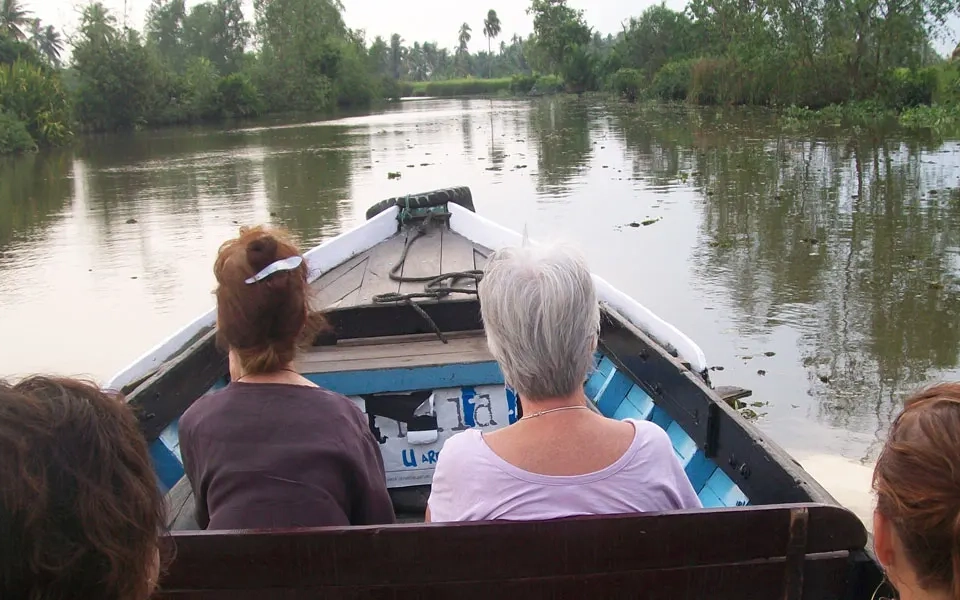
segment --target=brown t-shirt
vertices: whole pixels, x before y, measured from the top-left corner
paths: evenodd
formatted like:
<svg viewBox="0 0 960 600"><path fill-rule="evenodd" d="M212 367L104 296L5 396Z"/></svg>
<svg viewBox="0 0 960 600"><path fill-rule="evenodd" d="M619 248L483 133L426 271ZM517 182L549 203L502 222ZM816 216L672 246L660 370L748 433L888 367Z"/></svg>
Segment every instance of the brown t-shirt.
<svg viewBox="0 0 960 600"><path fill-rule="evenodd" d="M346 397L323 389L292 385L232 383L225 388L198 399L182 416L179 424L180 446L184 467L195 494L197 523L204 529L244 529L355 525L393 523L396 519L385 482L384 467L378 445L361 410Z"/></svg>

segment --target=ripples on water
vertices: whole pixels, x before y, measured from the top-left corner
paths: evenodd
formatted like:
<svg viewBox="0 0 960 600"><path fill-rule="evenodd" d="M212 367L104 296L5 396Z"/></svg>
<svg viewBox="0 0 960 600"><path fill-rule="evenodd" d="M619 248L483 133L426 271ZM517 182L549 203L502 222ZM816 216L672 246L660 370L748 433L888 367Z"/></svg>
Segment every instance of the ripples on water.
<svg viewBox="0 0 960 600"><path fill-rule="evenodd" d="M540 239L573 241L584 248L597 272L696 339L716 367L714 382L753 388L760 427L801 459L842 501L868 513L867 470L904 391L941 378L960 379L960 145L900 131L868 132L839 128L784 132L766 112L650 108L564 98L537 101L430 100L401 103L378 113L320 122L264 123L221 131L205 128L84 139L74 150L0 161L0 327L5 341L0 357L8 375L44 370L106 378L212 304L212 261L217 247L243 224L269 222L286 226L309 247L358 223L368 205L387 197L454 185L471 185L479 213ZM404 174L398 181L386 179L391 170ZM650 226L627 225L660 218Z"/></svg>

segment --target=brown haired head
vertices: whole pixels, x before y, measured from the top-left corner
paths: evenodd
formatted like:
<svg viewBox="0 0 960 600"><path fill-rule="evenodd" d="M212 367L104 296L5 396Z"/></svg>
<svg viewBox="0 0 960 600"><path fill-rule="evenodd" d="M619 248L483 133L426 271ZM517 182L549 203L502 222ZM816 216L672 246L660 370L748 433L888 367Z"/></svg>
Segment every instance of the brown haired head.
<svg viewBox="0 0 960 600"><path fill-rule="evenodd" d="M948 593L951 598L960 599L960 382L933 386L910 397L905 404L905 408L893 424L874 471L873 486L878 496L877 511L884 522L890 525L915 576L917 584L925 590ZM882 545L890 545L887 532L878 527L875 532L879 555Z"/></svg>
<svg viewBox="0 0 960 600"><path fill-rule="evenodd" d="M216 290L217 306L218 343L222 348L235 352L244 374L257 374L278 371L293 360L298 342L308 322L309 305L306 260L295 270L279 271L255 283L245 283L248 279L276 261L293 257L302 257L298 249L282 231L261 227L241 228L239 237L225 242L220 249L213 269L219 286Z"/></svg>
<svg viewBox="0 0 960 600"><path fill-rule="evenodd" d="M145 441L140 432L136 418L121 397L106 394L92 384L68 379L32 377L12 387L0 382L0 556L0 597L34 599L85 598L109 600L143 600L151 595L158 571L158 540L164 525L164 500L158 488Z"/></svg>

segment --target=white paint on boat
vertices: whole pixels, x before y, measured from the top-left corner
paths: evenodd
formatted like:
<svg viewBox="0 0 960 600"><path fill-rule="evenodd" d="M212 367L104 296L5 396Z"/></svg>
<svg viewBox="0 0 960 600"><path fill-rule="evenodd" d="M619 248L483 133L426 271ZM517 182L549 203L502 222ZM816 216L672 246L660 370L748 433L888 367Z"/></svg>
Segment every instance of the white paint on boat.
<svg viewBox="0 0 960 600"><path fill-rule="evenodd" d="M304 254L309 270L309 279L311 283L323 274L354 256L371 248L397 232L397 208L393 207L352 229L315 247ZM216 318L215 310L212 308L192 322L157 345L115 376L105 385L106 389L117 390L149 374L178 352L203 329L214 325Z"/></svg>
<svg viewBox="0 0 960 600"><path fill-rule="evenodd" d="M697 372L705 370L708 364L702 349L687 336L674 326L664 321L646 307L617 289L594 273L593 277L600 300L610 305L634 325L660 342L672 345L682 359L688 361ZM525 239L519 234L457 205L450 204L449 209L452 214L450 223L451 229L476 243L494 250L512 246L520 246ZM528 244L537 245L537 241L527 240Z"/></svg>

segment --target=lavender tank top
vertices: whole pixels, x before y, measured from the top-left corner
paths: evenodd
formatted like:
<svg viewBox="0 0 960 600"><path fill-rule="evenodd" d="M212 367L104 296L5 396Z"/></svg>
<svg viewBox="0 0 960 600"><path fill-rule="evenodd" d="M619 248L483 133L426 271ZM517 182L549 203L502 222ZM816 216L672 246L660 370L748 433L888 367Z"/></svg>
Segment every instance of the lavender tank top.
<svg viewBox="0 0 960 600"><path fill-rule="evenodd" d="M701 504L673 450L669 437L659 426L646 421L627 420L635 427L634 439L627 451L616 461L602 470L575 476L551 476L532 473L510 464L491 450L478 430L468 430L451 437L444 444L434 474L429 506L432 522L495 520L541 520L584 515L615 514L700 508Z"/></svg>

